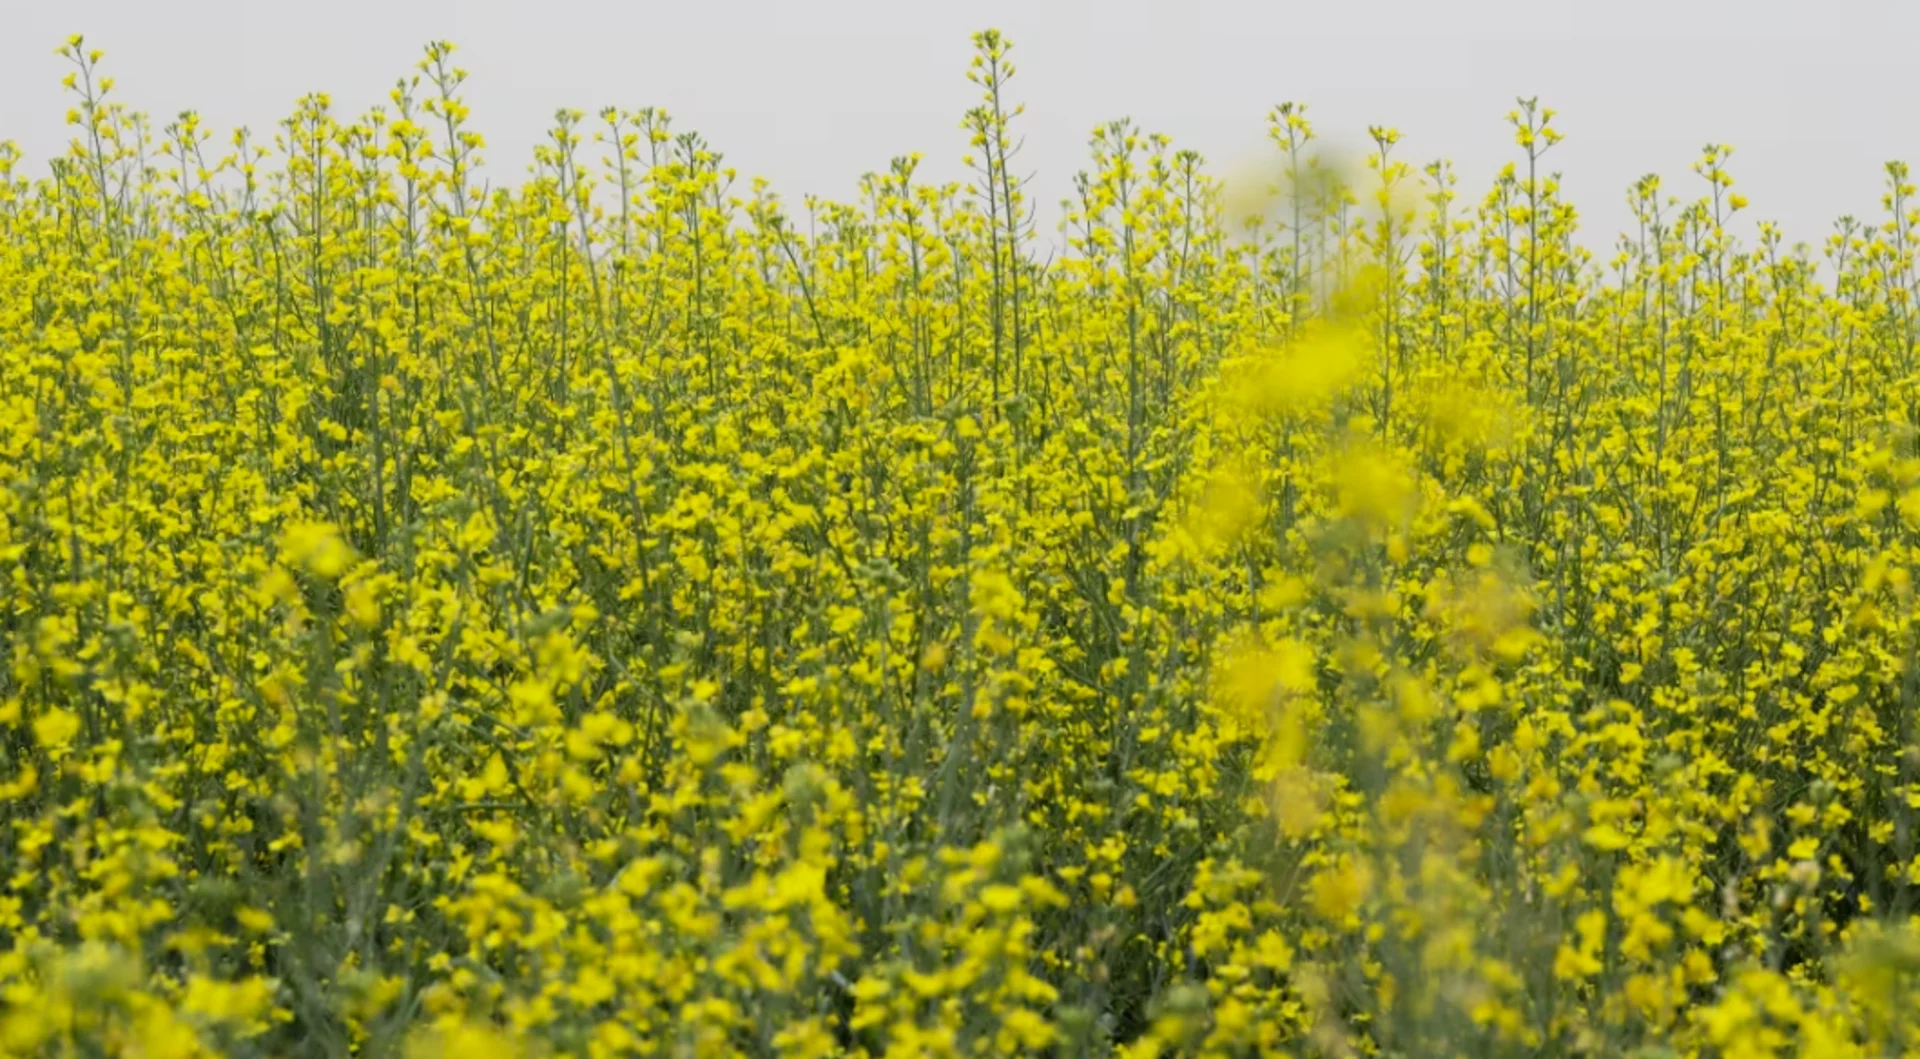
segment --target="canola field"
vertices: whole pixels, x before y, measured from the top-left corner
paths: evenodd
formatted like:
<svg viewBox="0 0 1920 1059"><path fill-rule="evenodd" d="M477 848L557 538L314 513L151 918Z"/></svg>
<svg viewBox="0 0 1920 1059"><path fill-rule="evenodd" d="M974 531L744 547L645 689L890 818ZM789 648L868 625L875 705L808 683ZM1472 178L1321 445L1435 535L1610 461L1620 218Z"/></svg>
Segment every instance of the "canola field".
<svg viewBox="0 0 1920 1059"><path fill-rule="evenodd" d="M1808 247L1748 218L1726 147L1710 146L1681 178L1632 186L1633 231L1583 232L1553 173L1555 114L1530 100L1511 113L1512 163L1483 189L1404 155L1382 127L1362 167L1327 163L1303 105L1273 109L1271 169L1232 180L1164 137L1121 120L1095 130L1056 234L1037 226L1008 41L975 37L978 102L951 136L975 177L935 184L903 156L837 201L786 202L656 110L561 113L523 181L490 183L450 47L436 44L380 110L350 116L312 95L278 129L218 137L190 113L156 124L129 107L82 39L70 40L73 147L50 165L0 150L0 1056L1882 1056L1920 1053L1916 547L1920 533L1920 206L1907 168L1887 165L1884 210Z"/></svg>

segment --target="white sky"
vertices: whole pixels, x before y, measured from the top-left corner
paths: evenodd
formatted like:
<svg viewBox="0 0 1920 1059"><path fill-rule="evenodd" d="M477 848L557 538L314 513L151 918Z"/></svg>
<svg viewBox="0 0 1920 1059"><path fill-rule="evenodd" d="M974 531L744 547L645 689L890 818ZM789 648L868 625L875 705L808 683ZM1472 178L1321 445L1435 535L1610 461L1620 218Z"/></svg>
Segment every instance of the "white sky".
<svg viewBox="0 0 1920 1059"><path fill-rule="evenodd" d="M851 199L858 175L917 149L932 179L963 178L960 118L977 91L965 78L972 30L997 25L1016 42L1014 99L1027 102L1025 167L1050 225L1095 124L1122 115L1204 153L1218 172L1260 150L1267 108L1284 99L1304 100L1323 134L1357 146L1370 122L1399 127L1407 162L1451 157L1469 203L1516 150L1502 118L1521 94L1558 109L1566 140L1548 158L1586 219L1586 242L1605 248L1627 223L1626 186L1651 170L1688 195L1704 186L1687 168L1707 141L1733 143L1732 172L1758 217L1780 220L1791 238L1819 241L1840 213L1877 218L1883 161L1902 157L1920 167L1920 0L1495 0L1263 3L1030 0L1015 2L592 0L0 0L0 139L12 139L38 164L66 142L58 42L78 30L104 50L123 99L161 123L192 106L218 131L243 123L266 134L304 91L327 90L349 112L379 101L433 38L454 40L494 180L517 177L556 107L663 106L679 128L701 131L744 175L766 175L793 205L806 193Z"/></svg>

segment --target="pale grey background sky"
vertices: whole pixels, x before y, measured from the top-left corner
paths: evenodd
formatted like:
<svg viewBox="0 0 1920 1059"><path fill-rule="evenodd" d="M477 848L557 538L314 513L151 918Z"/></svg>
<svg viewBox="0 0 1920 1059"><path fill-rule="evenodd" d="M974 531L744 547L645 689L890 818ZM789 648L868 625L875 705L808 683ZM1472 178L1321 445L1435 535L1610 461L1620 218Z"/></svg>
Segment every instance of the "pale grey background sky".
<svg viewBox="0 0 1920 1059"><path fill-rule="evenodd" d="M378 102L431 38L455 41L494 180L518 176L556 107L660 106L713 142L742 173L767 175L791 203L808 192L849 199L859 175L906 151L923 151L931 178L961 178L965 138L957 123L977 91L965 78L972 30L997 25L1014 39L1032 188L1052 219L1095 123L1125 115L1202 151L1219 171L1260 149L1266 110L1281 99L1304 99L1321 131L1356 145L1370 122L1400 127L1406 161L1453 158L1470 202L1515 149L1501 117L1522 94L1559 109L1566 140L1550 157L1587 221L1589 245L1607 246L1627 222L1625 188L1651 170L1690 195L1701 185L1687 167L1709 140L1734 144L1733 172L1756 217L1780 220L1790 237L1818 242L1840 213L1877 217L1882 161L1901 157L1920 167L1920 0L1458 0L1187 2L814 0L806 3L621 0L0 0L0 132L39 163L66 142L58 42L75 30L103 49L125 99L157 120L193 106L218 130L244 123L266 133L304 91L324 89L347 111Z"/></svg>

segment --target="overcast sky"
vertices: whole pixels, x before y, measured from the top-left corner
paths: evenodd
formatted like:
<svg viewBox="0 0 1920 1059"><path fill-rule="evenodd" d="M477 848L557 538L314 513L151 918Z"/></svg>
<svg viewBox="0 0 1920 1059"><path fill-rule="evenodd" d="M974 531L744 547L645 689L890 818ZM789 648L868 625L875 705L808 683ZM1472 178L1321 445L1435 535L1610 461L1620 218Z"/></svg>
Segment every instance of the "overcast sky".
<svg viewBox="0 0 1920 1059"><path fill-rule="evenodd" d="M104 50L125 101L163 121L191 106L218 130L242 124L267 132L303 92L325 89L347 111L379 102L432 38L455 41L494 180L518 177L556 107L659 106L708 138L743 174L768 176L791 203L807 193L849 199L859 174L920 150L933 179L963 178L960 118L977 91L965 78L972 31L996 25L1016 42L1014 99L1027 102L1025 166L1052 219L1096 123L1124 115L1201 151L1218 170L1259 155L1266 111L1279 100L1300 99L1329 138L1358 145L1369 122L1399 127L1406 161L1452 158L1469 202L1516 149L1502 118L1521 94L1558 109L1566 140L1549 158L1585 218L1589 245L1607 246L1626 223L1625 188L1650 170L1690 195L1703 185L1687 168L1709 140L1735 145L1732 170L1756 217L1780 220L1791 238L1820 241L1837 215L1877 216L1884 160L1920 160L1920 0L1579 0L1423 0L1231 3L1043 0L920 3L907 0L677 0L323 0L0 0L0 139L13 139L37 164L64 145L63 62L52 51L72 31Z"/></svg>

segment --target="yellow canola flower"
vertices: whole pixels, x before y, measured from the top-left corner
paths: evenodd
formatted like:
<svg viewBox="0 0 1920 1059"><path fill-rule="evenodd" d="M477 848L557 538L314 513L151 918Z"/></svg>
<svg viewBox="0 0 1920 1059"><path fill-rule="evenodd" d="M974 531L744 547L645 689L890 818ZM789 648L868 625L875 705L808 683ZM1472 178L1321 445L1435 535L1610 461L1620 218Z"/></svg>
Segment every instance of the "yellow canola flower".
<svg viewBox="0 0 1920 1059"><path fill-rule="evenodd" d="M312 521L291 523L283 532L280 539L281 554L288 563L316 577L327 580L336 580L357 561L357 555L332 523Z"/></svg>
<svg viewBox="0 0 1920 1059"><path fill-rule="evenodd" d="M1347 446L1331 467L1336 494L1336 511L1375 531L1382 531L1399 525L1412 516L1419 501L1417 482L1404 463L1392 454L1366 442L1356 442Z"/></svg>
<svg viewBox="0 0 1920 1059"><path fill-rule="evenodd" d="M1231 547L1257 528L1264 509L1263 490L1257 477L1242 467L1230 465L1213 474L1199 498L1190 508L1179 529L1201 555L1213 556Z"/></svg>
<svg viewBox="0 0 1920 1059"><path fill-rule="evenodd" d="M33 726L35 741L43 748L51 752L64 751L69 747L81 729L81 719L72 711L56 708L47 711L35 719Z"/></svg>
<svg viewBox="0 0 1920 1059"><path fill-rule="evenodd" d="M1345 392L1358 382L1368 363L1369 348L1366 334L1358 328L1317 322L1308 326L1305 335L1288 343L1263 348L1247 358L1230 373L1229 407L1257 417L1314 411Z"/></svg>
<svg viewBox="0 0 1920 1059"><path fill-rule="evenodd" d="M1233 649L1220 663L1214 693L1215 700L1224 715L1239 721L1250 730L1260 730L1269 722L1275 709L1293 697L1311 693L1318 684L1316 655L1309 645L1295 638L1283 638L1271 643L1252 642Z"/></svg>
<svg viewBox="0 0 1920 1059"><path fill-rule="evenodd" d="M1337 925L1343 925L1351 921L1366 899L1373 881L1373 870L1361 861L1347 856L1331 867L1316 874L1309 885L1311 906L1317 915Z"/></svg>
<svg viewBox="0 0 1920 1059"><path fill-rule="evenodd" d="M526 1059L527 1050L515 1047L508 1037L493 1027L472 1021L454 1020L417 1033L409 1039L406 1052L408 1059Z"/></svg>

